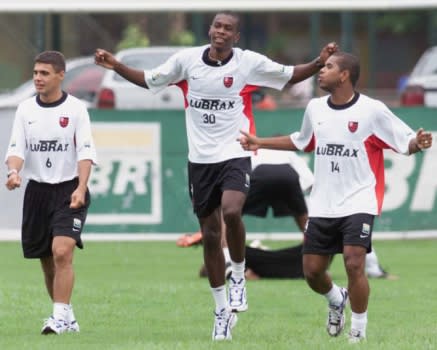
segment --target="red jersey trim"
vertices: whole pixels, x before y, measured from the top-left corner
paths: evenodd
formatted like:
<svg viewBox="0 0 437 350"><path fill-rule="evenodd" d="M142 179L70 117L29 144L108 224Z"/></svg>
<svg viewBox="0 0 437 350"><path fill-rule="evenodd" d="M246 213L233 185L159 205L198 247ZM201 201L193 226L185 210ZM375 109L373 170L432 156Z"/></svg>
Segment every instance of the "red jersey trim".
<svg viewBox="0 0 437 350"><path fill-rule="evenodd" d="M248 118L249 122L249 133L253 135L256 135L256 130L253 112L252 103L252 93L257 90L259 89L259 87L254 85L245 85L243 89L240 92L240 96L242 96L243 102L243 114Z"/></svg>
<svg viewBox="0 0 437 350"><path fill-rule="evenodd" d="M366 150L370 165L372 171L375 177L376 182L375 189L375 194L377 202L378 216L381 212L383 203L385 186L384 160L383 149L392 148L383 141L374 135L372 135L364 141L364 145Z"/></svg>
<svg viewBox="0 0 437 350"><path fill-rule="evenodd" d="M183 94L184 100L184 108L186 109L188 106L187 93L188 95L188 82L185 80L183 80L175 84L177 86L181 89Z"/></svg>

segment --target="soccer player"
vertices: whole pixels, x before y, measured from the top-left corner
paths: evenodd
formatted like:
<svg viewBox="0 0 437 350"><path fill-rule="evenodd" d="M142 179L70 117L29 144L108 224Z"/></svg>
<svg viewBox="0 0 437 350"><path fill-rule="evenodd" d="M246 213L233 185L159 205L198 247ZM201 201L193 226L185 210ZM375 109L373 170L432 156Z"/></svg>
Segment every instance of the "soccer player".
<svg viewBox="0 0 437 350"><path fill-rule="evenodd" d="M356 91L355 86L359 78L360 68L359 60L349 53L337 52L327 59L319 74L318 81L320 88L327 91L329 95L311 100L306 108L300 132L296 132L288 136L259 138L242 129L240 142L244 150L255 150L262 148L293 150L314 151L315 155L314 175L315 179L309 200L309 222L304 234L303 259L303 268L306 281L314 291L325 296L329 305L327 329L330 336L338 336L343 330L345 321L344 310L349 297L352 311L349 339L351 343L359 342L365 339L366 333L369 286L365 271L365 261L366 253L371 251L371 240L374 216L380 214L384 192L384 173L383 150L388 148L408 156L432 146L432 134L420 128L416 133L395 115L382 103ZM332 255L342 252L348 280L348 288L336 286L327 272Z"/></svg>
<svg viewBox="0 0 437 350"><path fill-rule="evenodd" d="M22 102L17 109L6 157L6 162L8 169L6 186L10 191L21 186L21 169L30 180L26 187L23 205L22 238L22 247L25 258L36 258L40 260L48 293L53 303L53 314L43 323L42 334L60 334L66 332L79 332L79 325L76 321L70 301L74 284L73 255L75 246L83 248L81 236L91 198L87 186L92 164L96 162L96 154L92 137L89 117L85 104L76 98L62 91L61 85L66 69L64 56L58 51L45 51L36 56L34 62L33 79L37 95Z"/></svg>
<svg viewBox="0 0 437 350"><path fill-rule="evenodd" d="M251 104L250 94L260 86L282 89L286 84L299 82L317 73L328 57L338 49L335 43L328 44L321 51L320 56L308 63L294 66L286 66L272 61L263 55L233 47L240 39L238 14L229 12L219 12L215 16L209 30L210 44L181 50L157 68L147 71L133 69L116 60L113 55L102 49L97 49L95 55L95 63L112 70L137 85L156 92L172 84L178 85L184 93L188 144L189 151L188 160L189 192L192 198L193 208L204 236L204 259L215 304L215 318L212 336L213 340L231 339L231 328L235 325L237 318L235 312L247 311L247 305L244 271L245 228L242 220L241 213L249 187L251 167L249 153L241 149L236 139L239 135L239 129L255 132ZM225 264L221 244L221 212L227 227L226 235L232 260L233 277L230 281L228 301L224 275Z"/></svg>

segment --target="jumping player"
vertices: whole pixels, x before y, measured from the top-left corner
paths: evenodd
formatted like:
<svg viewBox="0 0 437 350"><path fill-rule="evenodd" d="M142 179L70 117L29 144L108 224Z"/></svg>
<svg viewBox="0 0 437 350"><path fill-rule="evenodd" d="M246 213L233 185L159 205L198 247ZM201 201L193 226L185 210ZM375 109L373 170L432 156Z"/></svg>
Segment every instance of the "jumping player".
<svg viewBox="0 0 437 350"><path fill-rule="evenodd" d="M215 16L209 30L210 44L181 50L157 68L147 71L133 69L116 60L113 55L103 49L97 49L95 55L95 63L112 70L137 85L157 92L174 83L182 89L185 99L185 113L189 153L188 160L189 192L192 198L193 208L204 236L204 259L211 289L215 302L213 340L231 339L231 328L235 325L237 318L235 312L244 311L248 308L244 275L245 265L245 230L241 213L249 187L251 167L250 162L250 153L243 150L236 141L240 129L253 133L255 129L252 113L251 100L251 92L262 86L281 89L288 83L297 83L317 73L326 60L338 48L333 42L322 49L319 57L308 63L294 66L286 66L272 61L263 55L234 47L240 37L239 18L237 14L229 12L219 12ZM226 234L232 261L233 278L230 280L228 301L224 276L225 264L221 243L221 213L227 226Z"/></svg>

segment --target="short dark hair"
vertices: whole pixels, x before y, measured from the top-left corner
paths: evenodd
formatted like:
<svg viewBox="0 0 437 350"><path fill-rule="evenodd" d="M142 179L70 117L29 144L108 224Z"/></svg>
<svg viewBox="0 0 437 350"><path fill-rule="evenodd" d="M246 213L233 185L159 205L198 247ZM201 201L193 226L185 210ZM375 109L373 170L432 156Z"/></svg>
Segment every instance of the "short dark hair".
<svg viewBox="0 0 437 350"><path fill-rule="evenodd" d="M350 80L353 86L355 87L360 75L360 63L358 58L354 55L349 53L343 52L339 51L341 52L336 52L332 55L339 58L338 62L337 62L339 67L341 71L348 70L350 75Z"/></svg>
<svg viewBox="0 0 437 350"><path fill-rule="evenodd" d="M66 71L66 67L65 58L63 54L61 52L57 51L44 51L37 55L34 60L34 63L38 63L51 64L57 73L61 71Z"/></svg>
<svg viewBox="0 0 437 350"><path fill-rule="evenodd" d="M238 33L240 30L240 15L237 13L233 11L227 10L222 10L224 11L220 11L215 14L214 19L217 15L221 15L219 14L230 16L234 18L236 22L236 28Z"/></svg>

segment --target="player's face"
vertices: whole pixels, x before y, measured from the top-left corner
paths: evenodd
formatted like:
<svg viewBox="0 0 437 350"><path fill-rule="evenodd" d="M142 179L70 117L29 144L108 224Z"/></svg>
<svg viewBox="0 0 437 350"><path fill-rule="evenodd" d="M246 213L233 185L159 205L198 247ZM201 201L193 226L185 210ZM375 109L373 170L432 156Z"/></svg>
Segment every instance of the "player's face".
<svg viewBox="0 0 437 350"><path fill-rule="evenodd" d="M336 88L342 84L347 77L347 71L341 71L338 63L339 57L334 56L330 56L325 63L325 66L320 70L318 78L318 82L321 89L328 92L333 92Z"/></svg>
<svg viewBox="0 0 437 350"><path fill-rule="evenodd" d="M39 95L47 98L59 92L61 88L61 83L64 77L64 71L56 72L51 64L41 63L35 63L33 74L33 79L36 90Z"/></svg>
<svg viewBox="0 0 437 350"><path fill-rule="evenodd" d="M239 40L239 36L237 19L230 15L223 14L219 14L215 16L215 17L210 27L209 34L212 46L219 51L226 51L232 49L233 45Z"/></svg>

